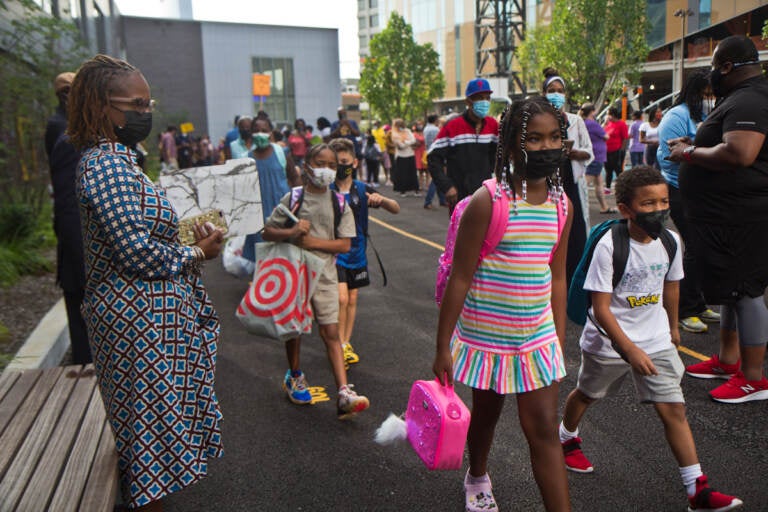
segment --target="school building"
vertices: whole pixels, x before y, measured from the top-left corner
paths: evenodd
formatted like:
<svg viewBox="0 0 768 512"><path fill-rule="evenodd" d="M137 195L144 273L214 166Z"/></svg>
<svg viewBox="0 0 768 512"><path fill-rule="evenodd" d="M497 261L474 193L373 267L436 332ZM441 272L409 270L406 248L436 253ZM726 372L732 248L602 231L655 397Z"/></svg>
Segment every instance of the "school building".
<svg viewBox="0 0 768 512"><path fill-rule="evenodd" d="M127 60L141 69L148 81L158 105L155 115L155 131L161 131L169 124L193 123L195 135L209 134L214 142L232 128L235 115L254 115L260 110L266 111L275 124L292 124L298 116L313 126L318 117L323 116L333 120L341 101L341 83L339 73L338 29L276 26L202 21L187 19L168 19L121 16ZM267 89L254 96L254 75L268 76Z"/></svg>
<svg viewBox="0 0 768 512"><path fill-rule="evenodd" d="M361 61L368 56L370 39L385 27L392 12L398 12L412 25L415 40L420 43L431 43L440 56L440 63L446 82L445 96L435 103L443 110L447 107L462 108L464 86L468 80L479 74L488 77L497 96L519 97L525 94L526 89L520 77L514 51L527 28L550 22L555 0L358 0L359 49ZM761 38L762 26L768 16L768 0L646 0L646 12L651 26L648 41L651 51L645 64L641 83L632 85L633 93L642 87L642 106L679 90L686 70L709 66L712 52L718 41L732 34L743 34L751 36L761 52L761 60L768 60L765 43Z"/></svg>

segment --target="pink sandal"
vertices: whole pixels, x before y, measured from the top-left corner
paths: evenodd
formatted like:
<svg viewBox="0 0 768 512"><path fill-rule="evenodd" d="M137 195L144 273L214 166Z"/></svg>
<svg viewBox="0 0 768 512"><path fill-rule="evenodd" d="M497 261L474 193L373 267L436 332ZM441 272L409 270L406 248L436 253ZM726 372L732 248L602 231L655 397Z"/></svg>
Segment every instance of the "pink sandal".
<svg viewBox="0 0 768 512"><path fill-rule="evenodd" d="M470 476L468 470L464 480L465 496L465 508L466 512L480 512L499 511L493 495L491 482L486 473L487 481L475 484L469 484L468 481Z"/></svg>

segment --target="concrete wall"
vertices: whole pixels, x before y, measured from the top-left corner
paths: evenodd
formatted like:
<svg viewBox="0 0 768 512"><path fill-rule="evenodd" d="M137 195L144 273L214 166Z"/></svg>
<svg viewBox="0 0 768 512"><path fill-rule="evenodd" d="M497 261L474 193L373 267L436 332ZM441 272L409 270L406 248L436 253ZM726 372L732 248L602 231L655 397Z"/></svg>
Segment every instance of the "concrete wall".
<svg viewBox="0 0 768 512"><path fill-rule="evenodd" d="M129 17L122 17L126 42L127 60L141 70L150 85L152 97L157 100L158 106L155 115L155 131L163 131L168 124L193 123L195 130L194 135L199 136L207 131L208 121L206 109L206 96L202 55L201 31L199 22Z"/></svg>
<svg viewBox="0 0 768 512"><path fill-rule="evenodd" d="M216 140L232 127L233 117L238 114L255 114L259 105L253 101L251 83L253 57L292 57L295 77L296 116L303 118L310 124L315 125L316 118L323 115L332 121L336 119L336 110L341 104L341 85L339 73L339 59L338 36L336 29L271 26L202 22L203 57L205 72L205 88L207 95L207 115L211 137Z"/></svg>

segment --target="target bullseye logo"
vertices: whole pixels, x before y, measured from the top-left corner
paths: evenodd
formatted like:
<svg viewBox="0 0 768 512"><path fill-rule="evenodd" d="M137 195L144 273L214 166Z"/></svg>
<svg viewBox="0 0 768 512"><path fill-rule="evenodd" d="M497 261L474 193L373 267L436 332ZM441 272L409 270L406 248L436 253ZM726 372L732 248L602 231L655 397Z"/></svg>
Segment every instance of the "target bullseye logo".
<svg viewBox="0 0 768 512"><path fill-rule="evenodd" d="M284 258L276 258L263 261L257 273L257 282L252 283L247 295L247 300L243 301L250 312L258 317L274 317L276 323L280 324L283 317L290 317L296 305L296 296L299 291L300 282L298 273L295 264Z"/></svg>

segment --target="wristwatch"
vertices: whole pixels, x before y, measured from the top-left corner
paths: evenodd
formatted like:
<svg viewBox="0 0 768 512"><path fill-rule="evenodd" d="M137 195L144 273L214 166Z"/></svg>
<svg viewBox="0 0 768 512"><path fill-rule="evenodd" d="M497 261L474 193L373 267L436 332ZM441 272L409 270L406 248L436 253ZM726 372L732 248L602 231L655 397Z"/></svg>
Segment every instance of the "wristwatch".
<svg viewBox="0 0 768 512"><path fill-rule="evenodd" d="M692 155L696 148L696 146L694 145L690 145L684 149L682 153L683 157L683 159L687 162L691 162L692 159Z"/></svg>

